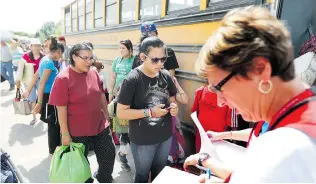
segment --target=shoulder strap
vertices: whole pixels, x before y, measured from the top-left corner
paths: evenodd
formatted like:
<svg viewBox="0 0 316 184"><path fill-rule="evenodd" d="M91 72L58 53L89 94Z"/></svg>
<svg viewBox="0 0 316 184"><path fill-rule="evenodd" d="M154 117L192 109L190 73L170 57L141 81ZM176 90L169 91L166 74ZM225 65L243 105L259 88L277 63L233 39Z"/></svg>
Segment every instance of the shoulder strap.
<svg viewBox="0 0 316 184"><path fill-rule="evenodd" d="M280 122L287 116L296 110L312 101L316 101L316 87L312 87L310 90L315 94L311 97L305 99L295 105L286 112L276 120L276 121L269 129L271 130L275 129Z"/></svg>
<svg viewBox="0 0 316 184"><path fill-rule="evenodd" d="M119 62L116 64L120 64L122 62L123 58L124 57L120 57Z"/></svg>
<svg viewBox="0 0 316 184"><path fill-rule="evenodd" d="M114 103L114 107L113 116L115 117L116 116L117 106L117 101L115 100L112 102Z"/></svg>

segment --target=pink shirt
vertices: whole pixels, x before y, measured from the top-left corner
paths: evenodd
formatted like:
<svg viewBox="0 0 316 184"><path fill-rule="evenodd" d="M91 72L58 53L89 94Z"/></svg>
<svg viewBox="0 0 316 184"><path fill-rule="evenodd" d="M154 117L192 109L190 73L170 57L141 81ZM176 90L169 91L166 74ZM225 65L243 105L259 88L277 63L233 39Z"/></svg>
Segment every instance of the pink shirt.
<svg viewBox="0 0 316 184"><path fill-rule="evenodd" d="M67 106L68 123L70 134L73 136L94 136L98 134L102 131L110 125L106 120L102 110L101 95L104 95L103 89L102 82L98 74L95 70L91 70L86 73L78 73L69 67L68 67L60 73L56 78L50 95L49 104L57 106Z"/></svg>

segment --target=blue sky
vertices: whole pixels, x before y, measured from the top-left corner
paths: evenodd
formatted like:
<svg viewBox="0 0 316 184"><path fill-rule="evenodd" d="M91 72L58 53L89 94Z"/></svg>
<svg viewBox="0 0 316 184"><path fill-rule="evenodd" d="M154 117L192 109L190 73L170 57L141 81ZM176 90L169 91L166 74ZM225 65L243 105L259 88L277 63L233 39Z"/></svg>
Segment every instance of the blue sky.
<svg viewBox="0 0 316 184"><path fill-rule="evenodd" d="M50 21L54 21L56 22L62 19L62 7L64 7L75 0L0 0L0 8L1 6L0 15L0 29L8 29L14 31L21 31L29 33L35 33L41 26L45 22Z"/></svg>

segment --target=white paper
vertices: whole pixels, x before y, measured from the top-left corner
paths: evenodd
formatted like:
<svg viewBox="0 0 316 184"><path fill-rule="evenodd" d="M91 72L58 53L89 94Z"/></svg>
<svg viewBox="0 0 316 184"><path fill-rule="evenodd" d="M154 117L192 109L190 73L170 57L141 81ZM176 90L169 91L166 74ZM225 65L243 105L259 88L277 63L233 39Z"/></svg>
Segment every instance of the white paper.
<svg viewBox="0 0 316 184"><path fill-rule="evenodd" d="M181 183L185 182L186 183L198 183L198 176L190 173L187 173L183 171L166 166L159 174L152 183L162 183L160 184L169 183Z"/></svg>
<svg viewBox="0 0 316 184"><path fill-rule="evenodd" d="M201 146L200 153L207 153L211 155L211 156L219 161L223 162L226 165L233 169L237 167L242 161L244 157L244 153L246 149L242 147L235 144L230 143L226 141L216 141L212 143L212 142L206 133L200 122L197 117L197 113L195 112L190 115L199 131L201 139Z"/></svg>
<svg viewBox="0 0 316 184"><path fill-rule="evenodd" d="M195 124L199 131L201 139L201 144L200 153L207 153L211 155L215 158L218 159L219 159L216 152L214 148L214 146L212 146L212 141L211 143L210 139L206 133L204 129L198 119L197 114L196 112L195 112L191 114L191 118L192 118Z"/></svg>
<svg viewBox="0 0 316 184"><path fill-rule="evenodd" d="M245 148L229 142L225 141L217 141L212 143L216 152L218 156L218 160L222 162L230 168L234 170L234 169L238 168L243 161L246 149Z"/></svg>
<svg viewBox="0 0 316 184"><path fill-rule="evenodd" d="M185 172L175 168L173 168L166 166L155 179L152 183L154 184L177 183L199 183L199 176L189 173ZM214 176L212 176L210 181L208 181L213 183L217 182L223 182L223 180L218 178Z"/></svg>

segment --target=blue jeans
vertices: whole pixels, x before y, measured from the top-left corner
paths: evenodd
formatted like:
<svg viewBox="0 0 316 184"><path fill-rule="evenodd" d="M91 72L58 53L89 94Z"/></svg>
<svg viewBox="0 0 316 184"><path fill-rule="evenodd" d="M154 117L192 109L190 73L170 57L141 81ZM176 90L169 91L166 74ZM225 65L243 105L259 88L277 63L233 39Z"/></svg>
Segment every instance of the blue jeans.
<svg viewBox="0 0 316 184"><path fill-rule="evenodd" d="M166 141L158 144L150 145L137 145L131 142L131 145L130 143L132 153L134 160L136 172L134 182L137 183L147 183L149 178L149 174L151 171L151 176L152 182L155 178L162 170L166 165L170 149L172 137L171 137Z"/></svg>
<svg viewBox="0 0 316 184"><path fill-rule="evenodd" d="M2 62L1 60L1 74L5 79L9 81L10 85L14 85L15 84L14 80L13 71L13 66L12 61L6 62Z"/></svg>
<svg viewBox="0 0 316 184"><path fill-rule="evenodd" d="M28 99L29 102L36 102L37 98L37 94L39 86L39 84L40 80L38 79L31 91L29 96ZM25 84L25 88L29 87L27 86L29 85Z"/></svg>

